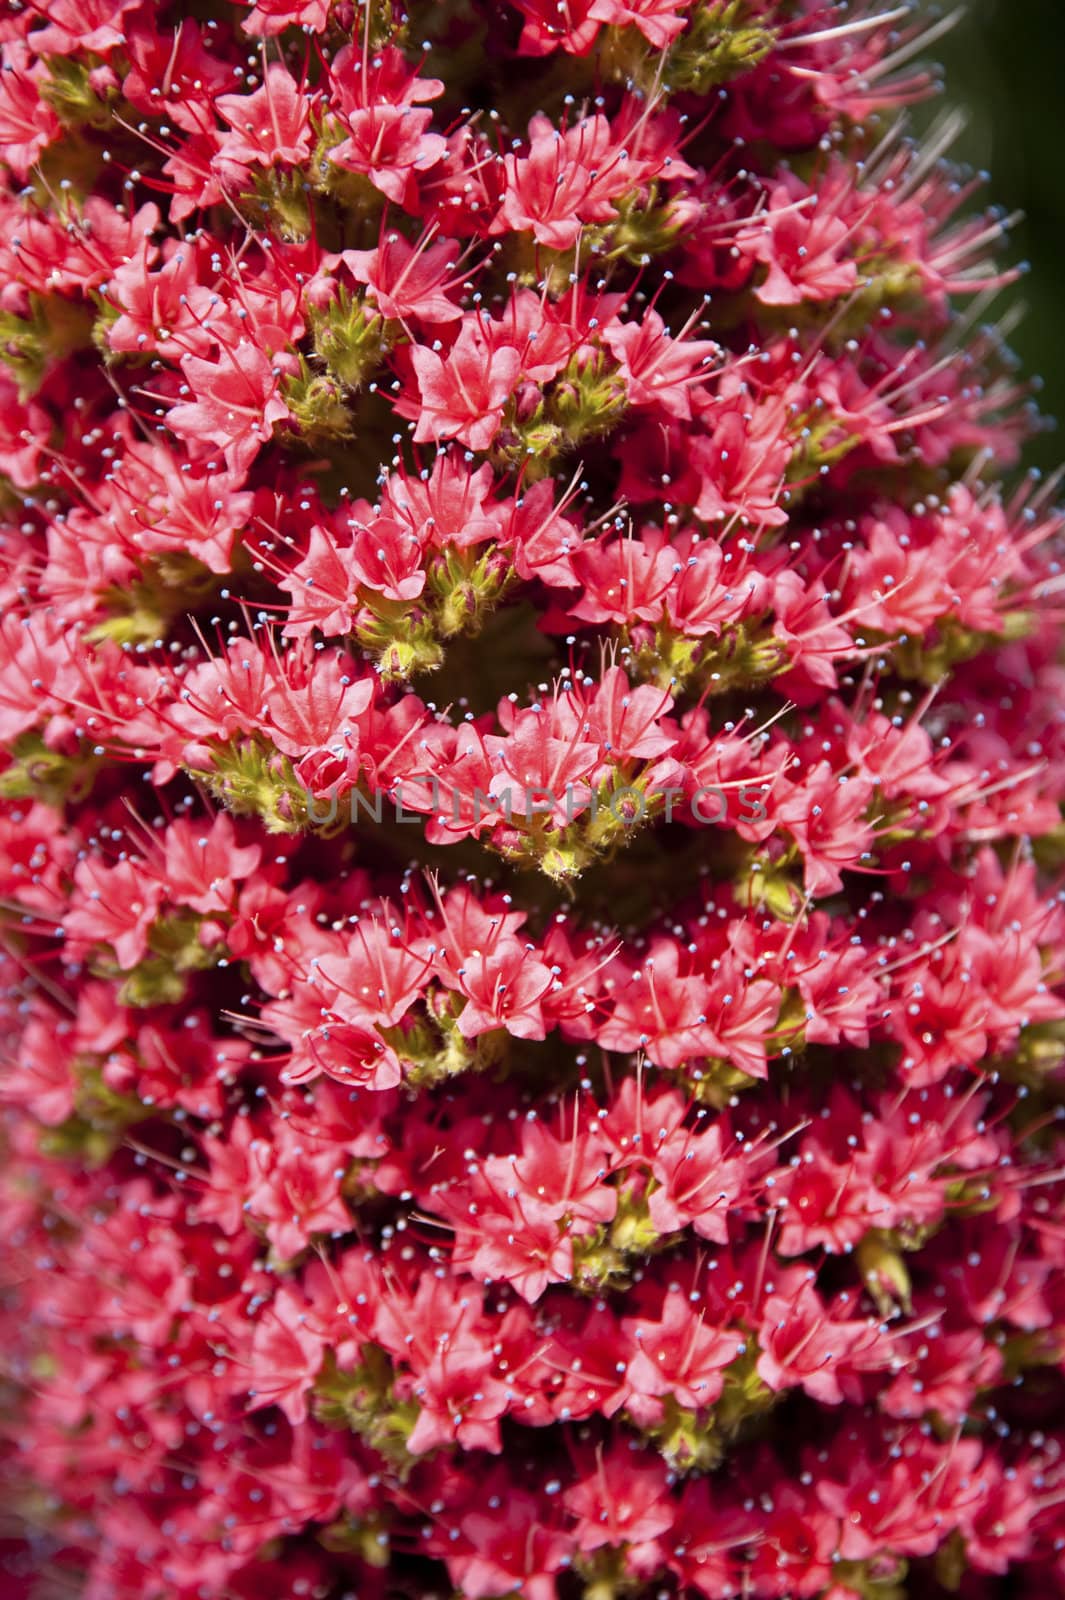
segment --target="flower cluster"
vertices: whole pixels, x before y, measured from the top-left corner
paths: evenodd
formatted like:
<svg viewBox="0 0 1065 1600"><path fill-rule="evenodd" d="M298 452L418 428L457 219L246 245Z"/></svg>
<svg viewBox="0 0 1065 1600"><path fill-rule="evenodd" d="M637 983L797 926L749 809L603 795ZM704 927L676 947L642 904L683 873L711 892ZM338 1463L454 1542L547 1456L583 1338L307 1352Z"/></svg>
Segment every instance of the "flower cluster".
<svg viewBox="0 0 1065 1600"><path fill-rule="evenodd" d="M1010 481L1036 414L986 305L1016 275L998 261L1003 216L974 210L969 178L906 135L903 108L934 87L922 61L940 26L873 0L250 0L39 0L0 17L0 912L3 1479L3 1593L108 1600L513 1600L1048 1600L1065 1586L1065 689L1059 642L1065 518L1037 479Z"/></svg>

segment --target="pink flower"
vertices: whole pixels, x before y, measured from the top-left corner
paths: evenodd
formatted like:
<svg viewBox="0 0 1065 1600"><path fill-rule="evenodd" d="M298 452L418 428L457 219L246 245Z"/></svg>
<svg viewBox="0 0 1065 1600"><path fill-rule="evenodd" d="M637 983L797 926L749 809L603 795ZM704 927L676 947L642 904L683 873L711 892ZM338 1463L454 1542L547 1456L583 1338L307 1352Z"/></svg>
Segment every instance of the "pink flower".
<svg viewBox="0 0 1065 1600"><path fill-rule="evenodd" d="M223 352L216 362L192 355L184 359L182 369L196 398L173 405L167 416L168 428L187 439L200 456L221 445L232 470L247 466L271 434L274 424L288 420L290 413L279 392L278 374L265 352L249 344L240 344Z"/></svg>
<svg viewBox="0 0 1065 1600"><path fill-rule="evenodd" d="M432 323L452 322L464 314L447 293L458 281L453 272L457 257L457 248L453 242L411 244L397 232L383 234L380 244L371 251L348 250L335 257L326 257L324 265L331 270L342 261L357 282L367 285L383 316L400 320L412 319Z"/></svg>
<svg viewBox="0 0 1065 1600"><path fill-rule="evenodd" d="M734 516L758 526L777 527L788 520L779 502L783 478L792 449L784 437L784 417L770 404L759 406L737 399L715 408L708 419L710 428L692 439L691 448L702 486L695 508L699 516L710 523Z"/></svg>
<svg viewBox="0 0 1065 1600"><path fill-rule="evenodd" d="M250 7L250 14L241 20L245 32L254 37L272 37L293 26L316 32L324 30L329 16L331 0L243 0Z"/></svg>
<svg viewBox="0 0 1065 1600"><path fill-rule="evenodd" d="M53 108L40 94L40 84L45 71L43 62L34 58L27 46L14 41L5 47L4 71L0 76L0 143L5 161L19 180L23 183L43 150L60 134L61 126Z"/></svg>
<svg viewBox="0 0 1065 1600"><path fill-rule="evenodd" d="M625 1460L620 1448L615 1447L609 1456L600 1456L594 1467L566 1491L565 1504L572 1514L582 1520L577 1544L586 1554L606 1546L629 1545L637 1571L644 1562L652 1571L658 1551L657 1543L671 1526L672 1518L665 1467L660 1462L641 1465Z"/></svg>
<svg viewBox="0 0 1065 1600"><path fill-rule="evenodd" d="M566 1564L571 1540L560 1530L543 1526L536 1496L522 1491L515 1492L509 1483L500 1483L503 1492L472 1501L471 1506L458 1522L459 1546L446 1552L449 1574L469 1600L485 1600L513 1589L533 1600L557 1600L555 1576Z"/></svg>
<svg viewBox="0 0 1065 1600"><path fill-rule="evenodd" d="M573 247L585 224L609 221L614 214L613 201L657 173L665 157L642 158L638 150L631 152L603 115L582 118L577 124L561 133L543 113L536 113L529 122L529 155L505 157L506 187L495 229L530 230L537 241L559 251Z"/></svg>
<svg viewBox="0 0 1065 1600"><path fill-rule="evenodd" d="M298 1296L290 1290L281 1289L272 1301L262 1309L255 1324L251 1345L254 1379L249 1395L252 1410L278 1405L292 1424L302 1423L307 1417L307 1394L317 1374L325 1343L308 1329L305 1311Z"/></svg>
<svg viewBox="0 0 1065 1600"><path fill-rule="evenodd" d="M560 48L572 54L581 55L587 53L599 31L599 25L593 14L595 0L572 0L565 12L560 12L554 0L514 0L525 20L519 46L520 53L527 55L547 55Z"/></svg>
<svg viewBox="0 0 1065 1600"><path fill-rule="evenodd" d="M411 353L421 401L414 438L418 443L454 439L474 450L487 450L500 428L503 409L515 385L521 366L519 353L511 344L493 348L476 319L464 321L454 344L443 358L434 351L420 346Z"/></svg>
<svg viewBox="0 0 1065 1600"><path fill-rule="evenodd" d="M737 236L736 248L768 267L766 278L754 292L763 303L773 306L793 306L802 302L834 299L853 289L859 279L855 261L838 258L853 231L841 217L832 213L827 203L819 206L815 196L806 196L798 203L788 186L782 185L771 192L765 219Z"/></svg>
<svg viewBox="0 0 1065 1600"><path fill-rule="evenodd" d="M458 1019L458 1028L464 1038L470 1039L500 1026L518 1038L542 1039L547 1031L540 1003L554 981L550 970L534 956L530 956L515 941L489 958L475 952L468 957L459 990L467 999Z"/></svg>
<svg viewBox="0 0 1065 1600"><path fill-rule="evenodd" d="M124 42L124 14L136 8L137 0L50 0L40 11L47 25L32 34L33 47L38 54L73 55L80 50L103 55Z"/></svg>
<svg viewBox="0 0 1065 1600"><path fill-rule="evenodd" d="M604 340L619 363L630 404L635 406L658 407L675 417L690 421L692 411L687 389L692 382L703 382L707 375L701 368L720 355L719 347L711 341L674 339L667 333L663 319L652 309L637 323L616 323L605 331Z"/></svg>
<svg viewBox="0 0 1065 1600"><path fill-rule="evenodd" d="M74 871L75 892L63 926L68 937L87 944L104 943L112 947L119 965L127 970L135 967L147 953L149 931L158 913L164 897L164 886L158 882L146 882L132 861L126 858L109 867L97 856L89 856L79 862Z"/></svg>
<svg viewBox="0 0 1065 1600"><path fill-rule="evenodd" d="M627 1370L632 1392L626 1408L637 1421L645 1423L658 1421L662 1413L661 1398L670 1395L687 1411L700 1411L712 1406L723 1390L723 1370L745 1350L744 1341L723 1330L705 1326L703 1319L679 1291L669 1292L658 1321L634 1321L628 1325L638 1349Z"/></svg>
<svg viewBox="0 0 1065 1600"><path fill-rule="evenodd" d="M613 27L635 26L655 49L664 50L684 29L690 0L593 0L589 13L590 17Z"/></svg>
<svg viewBox="0 0 1065 1600"><path fill-rule="evenodd" d="M1012 474L1031 423L1026 390L966 301L1011 283L996 251L1005 223L891 118L932 90L919 11L803 0L466 0L456 6L285 0L161 7L134 0L32 0L0 18L0 1189L5 1400L0 1496L27 1520L5 1524L0 1570L19 1592L41 1564L94 1600L254 1600L255 1595L674 1596L679 1600L854 1600L899 1588L1048 1600L1065 1586L1065 1148L1059 1112L1065 1035L1063 537L1052 487Z"/></svg>
<svg viewBox="0 0 1065 1600"><path fill-rule="evenodd" d="M834 773L828 762L818 764L799 787L776 807L777 820L789 829L804 857L806 887L814 894L824 896L842 885L841 870L860 864L874 836L866 815L874 791L869 781Z"/></svg>
<svg viewBox="0 0 1065 1600"><path fill-rule="evenodd" d="M427 110L417 110L408 105L377 105L352 111L345 119L347 137L329 151L329 159L344 169L365 175L379 190L398 206L406 208L415 204L418 176L438 163L446 152L446 143L441 135L428 131L433 115Z"/></svg>
<svg viewBox="0 0 1065 1600"><path fill-rule="evenodd" d="M230 910L236 896L236 880L249 878L260 863L262 852L258 844L238 846L236 829L229 815L221 812L208 827L182 818L177 820L167 829L161 885L177 900L203 914Z"/></svg>
<svg viewBox="0 0 1065 1600"><path fill-rule="evenodd" d="M216 102L217 110L233 131L220 142L225 157L238 162L269 167L280 162L297 166L309 156L312 146L310 115L311 101L302 86L296 83L283 65L274 62L265 69L262 86L249 96L223 95Z"/></svg>

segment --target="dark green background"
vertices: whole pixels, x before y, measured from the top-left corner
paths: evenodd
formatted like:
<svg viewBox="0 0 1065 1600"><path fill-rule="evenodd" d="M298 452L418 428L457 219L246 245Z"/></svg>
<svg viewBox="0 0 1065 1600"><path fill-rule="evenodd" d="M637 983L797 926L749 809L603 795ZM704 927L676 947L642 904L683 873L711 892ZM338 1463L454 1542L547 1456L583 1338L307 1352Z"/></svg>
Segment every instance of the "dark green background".
<svg viewBox="0 0 1065 1600"><path fill-rule="evenodd" d="M1046 384L1039 399L1041 409L1060 420L1057 428L1032 442L1028 459L1048 469L1065 459L1065 0L971 0L968 13L953 33L932 48L945 70L945 92L934 109L948 103L965 109L970 122L955 151L959 158L991 173L988 199L1011 210L1023 209L1026 219L1010 238L1009 257L1030 262L1031 273L995 303L999 309L1020 298L1028 308L1026 316L1009 340L1029 374L1039 374ZM933 107L916 113L923 124Z"/></svg>

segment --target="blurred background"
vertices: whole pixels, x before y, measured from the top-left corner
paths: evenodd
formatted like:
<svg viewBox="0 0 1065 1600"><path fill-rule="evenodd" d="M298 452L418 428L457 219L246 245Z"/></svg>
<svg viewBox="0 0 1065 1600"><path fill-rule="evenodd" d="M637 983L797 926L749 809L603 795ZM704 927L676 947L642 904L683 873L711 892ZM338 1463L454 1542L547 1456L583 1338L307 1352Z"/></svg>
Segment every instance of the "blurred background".
<svg viewBox="0 0 1065 1600"><path fill-rule="evenodd" d="M954 152L956 158L991 173L987 199L1010 210L1023 209L1026 219L1013 233L1009 249L1011 261L1028 260L1032 271L996 303L1001 308L1019 298L1027 305L1027 314L1009 340L1028 374L1039 374L1046 384L1039 399L1041 409L1058 419L1058 428L1033 441L1027 459L1047 470L1065 459L1065 0L970 0L964 19L932 52L945 68L946 92L937 103L963 107L970 121ZM937 109L935 105L917 110L922 123Z"/></svg>

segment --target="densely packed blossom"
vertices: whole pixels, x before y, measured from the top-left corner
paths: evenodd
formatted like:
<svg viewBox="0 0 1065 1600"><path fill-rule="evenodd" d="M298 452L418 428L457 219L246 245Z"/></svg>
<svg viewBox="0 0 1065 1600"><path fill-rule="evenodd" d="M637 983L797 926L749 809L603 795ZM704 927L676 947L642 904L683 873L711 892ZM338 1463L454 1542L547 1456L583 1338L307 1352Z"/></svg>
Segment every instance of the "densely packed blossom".
<svg viewBox="0 0 1065 1600"><path fill-rule="evenodd" d="M997 248L1006 223L947 162L949 117L920 145L906 131L940 24L885 0L97 0L8 0L0 20L0 868L3 920L2 1593L93 1600L946 1600L1050 1600L1065 1588L1065 678L1059 652L1063 535L1053 490L1016 471L1033 407L987 308L1012 276Z"/></svg>

